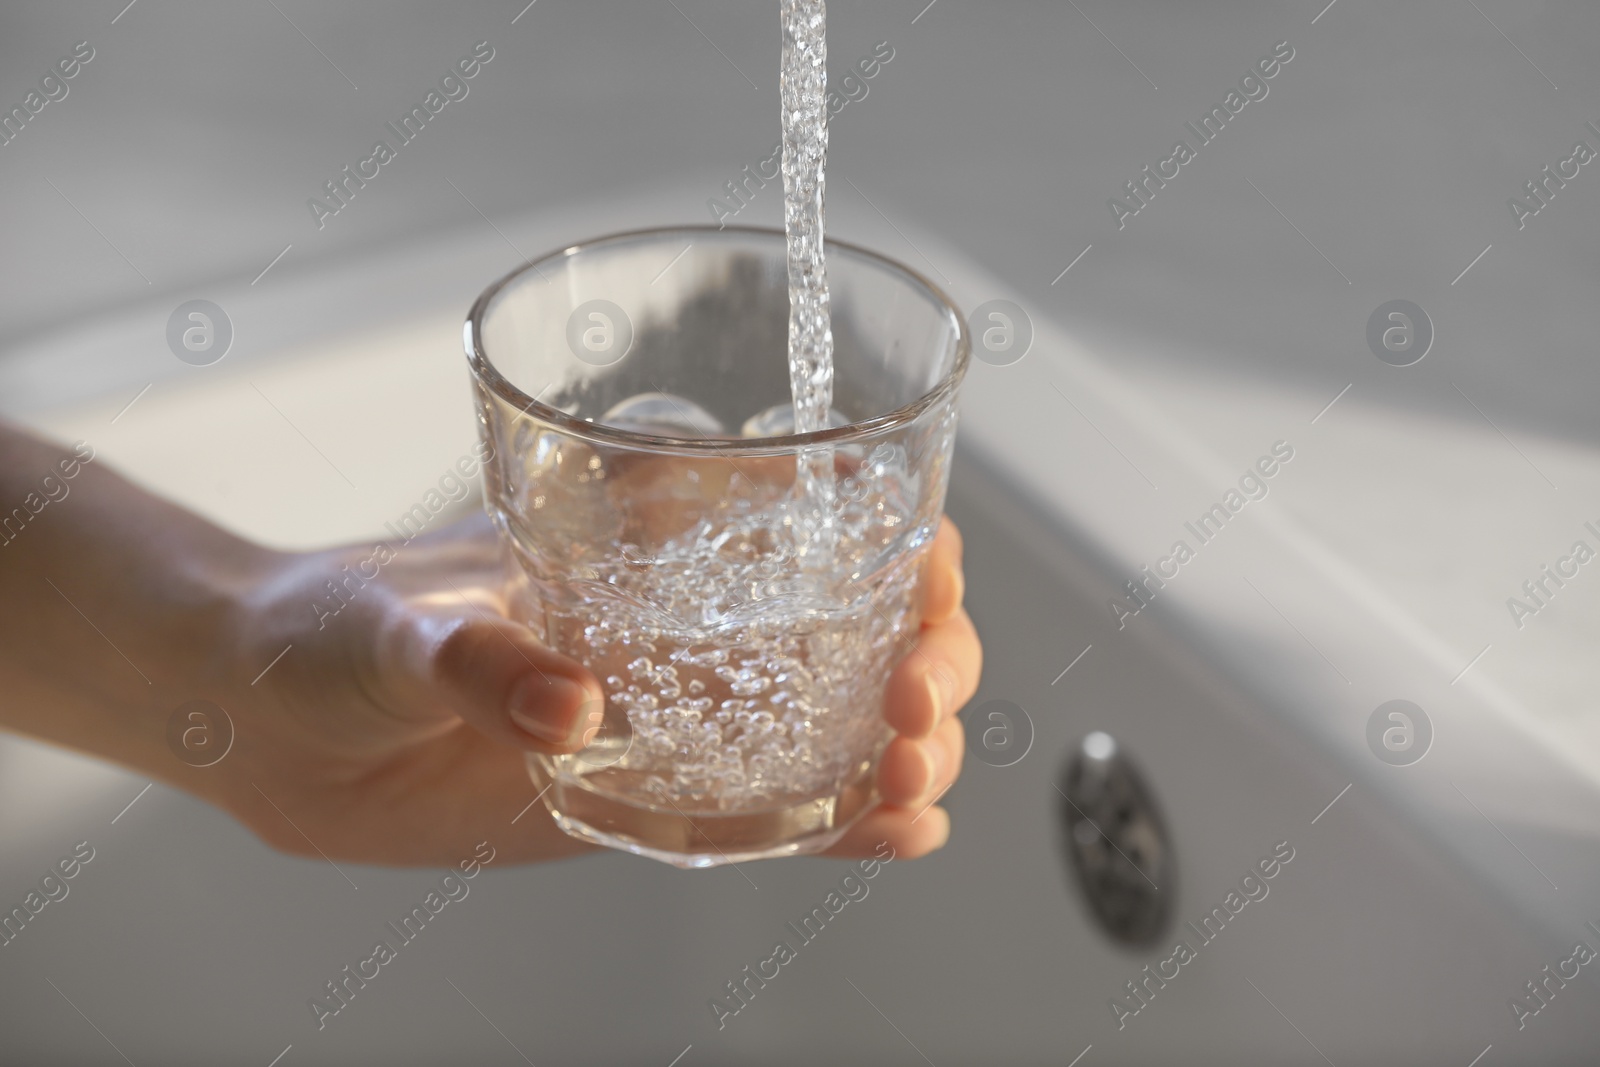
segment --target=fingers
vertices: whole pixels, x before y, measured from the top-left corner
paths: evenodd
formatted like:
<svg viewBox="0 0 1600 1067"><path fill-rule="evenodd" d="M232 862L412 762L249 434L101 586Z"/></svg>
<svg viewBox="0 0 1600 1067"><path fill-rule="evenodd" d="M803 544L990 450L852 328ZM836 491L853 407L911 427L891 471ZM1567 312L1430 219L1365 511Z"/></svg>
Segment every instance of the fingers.
<svg viewBox="0 0 1600 1067"><path fill-rule="evenodd" d="M965 586L961 565L963 542L957 526L945 517L930 549L923 576L923 627L913 651L901 661L890 680L886 693L885 718L903 736L924 739L976 692L982 654L975 630L961 605Z"/></svg>
<svg viewBox="0 0 1600 1067"><path fill-rule="evenodd" d="M893 739L885 750L878 769L879 794L886 804L915 809L924 807L954 781L960 770L965 744L961 721L952 717L939 727L932 736L924 740L914 740L903 736Z"/></svg>
<svg viewBox="0 0 1600 1067"><path fill-rule="evenodd" d="M923 574L923 625L936 625L951 619L960 608L964 594L964 577L962 569L963 542L957 527L948 518L944 518L929 551Z"/></svg>
<svg viewBox="0 0 1600 1067"><path fill-rule="evenodd" d="M870 812L855 823L840 841L822 854L838 858L890 857L897 859L912 859L922 857L944 846L950 835L950 821L947 811L934 805L921 813L894 808L880 807Z"/></svg>
<svg viewBox="0 0 1600 1067"><path fill-rule="evenodd" d="M964 579L961 568L962 539L955 525L945 518L930 549L923 577L923 628L911 653L899 663L887 686L884 717L899 735L887 745L880 761L877 782L882 804L862 818L825 855L840 857L875 857L917 858L943 847L950 835L950 815L935 803L959 776L966 740L954 713L975 694L982 668L982 650L974 626L962 606Z"/></svg>
<svg viewBox="0 0 1600 1067"><path fill-rule="evenodd" d="M935 803L953 783L960 773L965 743L959 720L950 719L925 741L897 738L889 745L880 764L878 783L883 803L863 817L825 855L840 857L882 856L882 847L887 844L898 858L917 858L945 846L950 830L949 813Z"/></svg>
<svg viewBox="0 0 1600 1067"><path fill-rule="evenodd" d="M575 752L600 724L604 701L598 681L580 664L540 645L529 631L508 619L476 610L470 615L438 618L410 615L397 650L397 672L494 741L528 750L550 753Z"/></svg>
<svg viewBox="0 0 1600 1067"><path fill-rule="evenodd" d="M914 739L926 738L975 694L979 682L982 666L982 649L975 628L965 610L958 607L955 615L941 624L924 626L911 653L902 660L891 676L886 689L884 716L890 726L903 736Z"/></svg>

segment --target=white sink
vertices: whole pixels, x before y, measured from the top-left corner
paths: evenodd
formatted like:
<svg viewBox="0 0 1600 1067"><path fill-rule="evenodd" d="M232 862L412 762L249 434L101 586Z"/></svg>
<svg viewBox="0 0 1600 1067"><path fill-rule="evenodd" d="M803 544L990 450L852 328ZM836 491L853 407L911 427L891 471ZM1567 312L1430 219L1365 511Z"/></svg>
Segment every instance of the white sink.
<svg viewBox="0 0 1600 1067"><path fill-rule="evenodd" d="M1032 352L1010 368L973 364L949 509L966 529L969 605L986 640L987 672L976 704L1005 698L1026 709L1036 735L1026 757L1003 769L972 759L948 803L955 836L936 858L893 864L723 1030L707 1004L829 891L841 865L802 859L728 870L688 874L618 854L485 875L462 903L320 1031L307 1001L436 880L429 872L349 868L356 892L323 863L278 857L224 816L158 784L26 741L0 742L0 903L8 905L78 840L97 850L70 893L0 953L0 1057L6 1062L121 1063L185 1064L280 1063L664 1063L909 1063L1469 1064L1589 1062L1600 1032L1592 978L1575 980L1519 1029L1509 1002L1581 940L1599 948L1600 732L1574 714L1592 703L1570 663L1592 653L1596 597L1571 596L1559 632L1518 632L1482 609L1517 588L1474 560L1517 559L1518 581L1576 537L1517 452L1487 425L1407 422L1352 390L1312 423L1327 400L1237 380L1159 374L1081 345L1037 312ZM236 351L209 369L177 364L161 341L169 301L44 340L0 369L8 413L61 438L90 440L107 463L239 532L287 548L369 536L407 508L475 438L459 329L471 295L517 260L487 229L316 277L283 272L209 292L234 318ZM1163 809L1179 866L1167 947L1128 952L1098 933L1065 864L1056 782L1071 743L1093 729L1109 730L1140 763ZM1121 629L1111 603L1279 440L1294 458ZM1282 841L1295 855L1254 902L1131 1017L1111 1006L1238 882ZM686 188L652 201L596 204L503 227L523 252L664 217L702 191ZM930 237L885 226L848 235L941 277L964 307L1007 294L1003 286ZM1391 767L1368 750L1366 720L1379 703L1403 697L1426 709L1436 736L1425 760ZM1535 462L1571 498L1600 500L1600 464L1573 445L1534 442ZM1480 509L1473 483L1510 485L1516 507ZM485 812L486 838L515 835L511 812Z"/></svg>

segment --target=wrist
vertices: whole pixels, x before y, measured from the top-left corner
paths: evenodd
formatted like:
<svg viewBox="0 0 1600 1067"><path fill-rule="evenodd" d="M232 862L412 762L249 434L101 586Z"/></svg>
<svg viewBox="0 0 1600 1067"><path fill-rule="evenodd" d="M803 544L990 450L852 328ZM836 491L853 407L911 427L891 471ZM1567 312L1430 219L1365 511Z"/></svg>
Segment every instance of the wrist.
<svg viewBox="0 0 1600 1067"><path fill-rule="evenodd" d="M153 683L130 705L107 703L101 707L94 740L74 744L236 812L253 800L246 784L253 775L243 770L260 732L252 684L269 664L270 657L255 663L252 635L257 629L250 616L259 589L270 584L290 557L241 540L213 528L161 574L163 590L150 610L154 623L139 640L141 664Z"/></svg>
<svg viewBox="0 0 1600 1067"><path fill-rule="evenodd" d="M69 486L48 507L28 502L35 471L58 469L66 449L0 425L0 487L6 499L21 499L33 513L22 532L0 544L0 601L19 608L0 617L0 726L159 774L164 761L166 719L172 709L192 698L219 700L230 683L227 652L246 590L268 570L277 554L245 541L176 506L152 496L113 472L97 457L80 461Z"/></svg>

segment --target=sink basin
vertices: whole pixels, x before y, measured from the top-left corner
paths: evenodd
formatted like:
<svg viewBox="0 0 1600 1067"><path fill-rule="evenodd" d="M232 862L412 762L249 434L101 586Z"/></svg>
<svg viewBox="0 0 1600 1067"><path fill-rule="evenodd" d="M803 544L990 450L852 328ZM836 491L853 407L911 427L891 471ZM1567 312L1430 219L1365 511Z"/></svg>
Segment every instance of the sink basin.
<svg viewBox="0 0 1600 1067"><path fill-rule="evenodd" d="M1450 560L1512 536L1502 519L1415 498L1410 485L1469 461L1480 478L1513 477L1518 461L1487 426L1400 423L1353 392L1336 403L1239 381L1154 373L1083 344L1036 308L1031 351L1012 366L973 365L948 509L965 530L969 606L986 643L985 684L968 712L968 769L947 798L952 843L931 859L886 864L861 896L801 943L790 930L838 884L844 864L809 858L690 873L610 853L536 868L490 869L322 1027L310 1003L439 880L437 872L344 867L277 856L220 813L148 780L25 740L0 741L0 902L8 906L78 841L95 849L70 888L0 952L0 1050L13 1063L678 1063L1284 1064L1590 1062L1600 1029L1589 971L1559 987L1548 978L1582 941L1600 950L1600 735L1560 710L1578 700L1551 666L1565 653L1474 626L1441 594ZM472 232L373 262L218 289L238 339L225 361L201 369L174 362L160 340L165 303L44 340L0 369L10 414L60 438L90 440L109 464L239 532L288 549L377 534L475 441L459 327L471 294L511 264L499 236ZM1137 762L1170 842L1169 921L1158 939L1131 948L1102 931L1074 873L1059 787L1068 757L1089 732L1106 731ZM664 215L690 193L589 206L504 227L528 252ZM849 237L936 271L964 307L1006 294L1004 285L928 235L884 226ZM1395 762L1368 741L1374 711L1397 698L1423 709L1432 737L1422 758ZM1575 445L1546 444L1539 460L1571 493L1600 488L1593 458ZM997 700L1031 742L1019 759L990 733ZM798 956L765 984L745 977L784 938ZM514 837L518 811L483 813L487 841ZM1415 564L1427 531L1455 523L1426 568ZM719 1014L739 981L747 1004Z"/></svg>

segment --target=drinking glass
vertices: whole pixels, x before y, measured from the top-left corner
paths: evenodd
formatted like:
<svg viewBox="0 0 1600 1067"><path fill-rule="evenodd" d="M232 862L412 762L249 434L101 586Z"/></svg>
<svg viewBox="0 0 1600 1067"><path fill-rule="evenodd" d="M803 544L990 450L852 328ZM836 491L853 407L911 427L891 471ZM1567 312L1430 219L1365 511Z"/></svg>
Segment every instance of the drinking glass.
<svg viewBox="0 0 1600 1067"><path fill-rule="evenodd" d="M826 429L794 435L787 353L789 302L784 234L767 229L689 227L623 233L563 249L525 265L489 287L473 305L464 333L484 439L494 451L486 470L486 504L507 554L508 600L516 616L551 647L585 664L602 682L605 698L599 733L576 755L529 756L530 773L556 823L571 836L688 868L824 850L876 802L875 769L890 732L881 718L886 680L916 638L921 616L920 571L941 516L969 342L962 315L928 280L883 256L839 241L826 243L834 346L833 408Z"/></svg>

